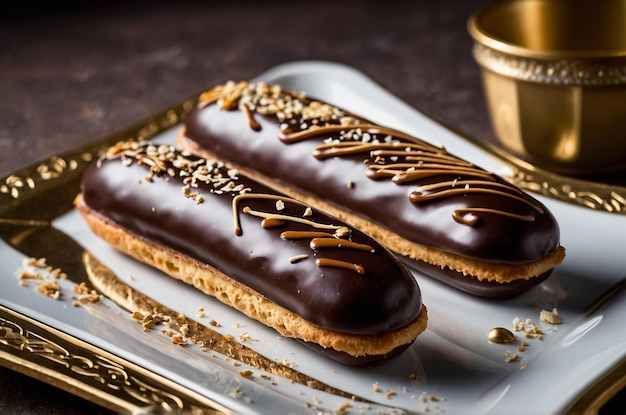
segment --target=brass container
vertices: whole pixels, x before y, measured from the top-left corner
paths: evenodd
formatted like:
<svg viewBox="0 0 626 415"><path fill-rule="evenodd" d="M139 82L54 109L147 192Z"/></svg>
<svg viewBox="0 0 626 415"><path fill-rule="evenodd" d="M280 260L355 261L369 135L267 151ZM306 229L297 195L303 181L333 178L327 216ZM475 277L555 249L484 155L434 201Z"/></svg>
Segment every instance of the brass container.
<svg viewBox="0 0 626 415"><path fill-rule="evenodd" d="M517 156L536 165L563 174L582 176L626 170L626 0L503 0L479 10L469 19L468 29L474 40L473 56L481 68L486 99L494 131L502 147Z"/></svg>

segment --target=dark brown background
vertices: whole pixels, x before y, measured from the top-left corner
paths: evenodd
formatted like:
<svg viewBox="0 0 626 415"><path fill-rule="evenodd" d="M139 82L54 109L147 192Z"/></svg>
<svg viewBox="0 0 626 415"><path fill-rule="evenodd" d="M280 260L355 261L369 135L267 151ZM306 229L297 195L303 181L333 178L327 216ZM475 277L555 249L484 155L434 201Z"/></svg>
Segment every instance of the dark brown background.
<svg viewBox="0 0 626 415"><path fill-rule="evenodd" d="M464 26L471 13L485 4L487 0L297 2L293 1L259 1L135 2L129 5L119 2L92 1L42 2L8 0L0 8L0 178L18 168L107 135L133 122L225 80L248 79L279 63L309 59L336 61L354 66L421 110L468 135L493 141L482 95L479 72L471 56L471 40ZM109 413L104 410L64 392L6 369L0 367L0 413L31 414L50 414ZM618 401L604 412L617 413L621 405Z"/></svg>

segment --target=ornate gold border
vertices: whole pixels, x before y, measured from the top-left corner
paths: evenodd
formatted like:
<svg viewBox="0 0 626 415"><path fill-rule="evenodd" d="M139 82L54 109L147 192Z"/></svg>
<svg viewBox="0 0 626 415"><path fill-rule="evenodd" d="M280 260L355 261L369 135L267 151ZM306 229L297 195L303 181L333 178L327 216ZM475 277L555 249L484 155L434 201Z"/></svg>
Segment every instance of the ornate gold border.
<svg viewBox="0 0 626 415"><path fill-rule="evenodd" d="M497 147L490 145L479 144L486 150L503 162L513 171L512 175L505 178L523 189L555 199L581 206L594 210L617 214L626 215L626 187L591 181L560 175L537 167L512 155Z"/></svg>
<svg viewBox="0 0 626 415"><path fill-rule="evenodd" d="M61 155L57 155L25 168L0 180L0 212L4 205L24 198L62 180L66 180L74 173L81 173L87 165L98 157L111 145L119 141L131 139L148 139L163 131L180 123L193 108L198 98L193 96L177 106L165 110L143 121L137 123L130 127L105 138Z"/></svg>
<svg viewBox="0 0 626 415"><path fill-rule="evenodd" d="M584 86L593 87L622 85L626 84L626 59L621 58L588 60L576 59L541 59L517 56L499 51L493 49L480 43L476 42L473 48L473 55L478 64L496 73L519 80L546 84L570 86Z"/></svg>
<svg viewBox="0 0 626 415"><path fill-rule="evenodd" d="M188 414L207 414L232 413L228 409L217 403L176 383L76 338L40 323L0 305L0 363L11 369L61 388L119 413L145 413L150 412Z"/></svg>
<svg viewBox="0 0 626 415"><path fill-rule="evenodd" d="M108 408L121 412L132 413L151 405L160 406L162 412L173 410L184 413L216 413L229 411L215 403L164 378L75 338L6 308L0 305L0 364L14 370L56 386ZM25 168L0 180L0 225L4 222L24 223L30 226L38 226L71 208L71 203L53 208L42 206L36 217L6 217L6 212L16 213L15 207L47 190L74 180L76 185L84 168L115 142L135 138L147 139L181 122L197 103L197 95L176 106L165 110L128 128L96 142ZM596 210L626 215L626 188L571 178L541 170L495 147L456 132L509 166L514 173L509 179L522 188L550 197ZM626 384L626 363L622 363L603 376L582 394L568 409L567 413L582 413L595 412ZM125 396L119 396L122 389Z"/></svg>

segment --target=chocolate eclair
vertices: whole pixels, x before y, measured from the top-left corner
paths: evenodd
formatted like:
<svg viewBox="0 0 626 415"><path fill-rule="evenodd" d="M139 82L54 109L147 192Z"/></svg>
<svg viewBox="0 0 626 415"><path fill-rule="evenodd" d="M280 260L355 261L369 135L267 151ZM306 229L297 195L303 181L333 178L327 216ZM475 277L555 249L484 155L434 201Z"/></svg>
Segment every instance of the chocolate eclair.
<svg viewBox="0 0 626 415"><path fill-rule="evenodd" d="M543 281L564 258L565 250L560 245L560 232L556 220L543 204L502 178L425 141L396 130L379 125L329 104L280 87L263 83L229 82L201 94L199 103L186 120L178 143L188 150L219 159L262 183L332 214L370 235L404 258L417 269L445 283L470 293L485 297L502 298L514 296Z"/></svg>
<svg viewBox="0 0 626 415"><path fill-rule="evenodd" d="M369 364L381 361L406 349L427 326L427 314L417 282L406 266L384 247L368 236L338 219L267 187L218 162L183 153L167 145L154 145L130 141L114 146L85 172L75 204L93 232L119 250L197 288L245 314L345 364Z"/></svg>

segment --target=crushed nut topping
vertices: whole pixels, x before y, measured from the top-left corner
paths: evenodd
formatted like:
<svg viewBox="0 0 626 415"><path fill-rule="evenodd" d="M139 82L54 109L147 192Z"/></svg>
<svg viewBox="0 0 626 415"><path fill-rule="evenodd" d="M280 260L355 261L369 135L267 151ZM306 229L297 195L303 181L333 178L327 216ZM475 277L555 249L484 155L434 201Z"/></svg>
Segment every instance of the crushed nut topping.
<svg viewBox="0 0 626 415"><path fill-rule="evenodd" d="M59 299L61 296L61 289L60 285L56 282L52 281L45 281L38 285L37 290L40 293L51 298L55 299Z"/></svg>
<svg viewBox="0 0 626 415"><path fill-rule="evenodd" d="M550 324L561 324L563 323L563 319L558 313L558 311L555 307L552 311L542 310L541 309L540 316L540 320L546 322Z"/></svg>
<svg viewBox="0 0 626 415"><path fill-rule="evenodd" d="M190 157L188 153L177 151L174 146L164 145L157 146L141 141L128 140L130 141L120 142L110 148L100 161L104 159L121 159L127 167L134 163L151 166L146 180L150 181L155 176L167 175L175 178L177 168L179 177L184 177L182 191L184 196L193 200L200 204L204 202L204 198L195 190L200 182L211 186L209 192L220 194L226 193L243 194L249 191L238 180L238 172L234 169L228 169L224 175L223 170L225 166L222 162L208 159Z"/></svg>
<svg viewBox="0 0 626 415"><path fill-rule="evenodd" d="M352 232L350 228L343 225L325 224L313 220L314 211L308 205L283 195L254 193L240 181L239 172L235 169L229 169L220 161L195 157L188 153L179 151L173 146L152 144L148 142L130 140L125 142L119 142L108 150L99 160L100 165L104 160L120 159L127 168L135 164L149 166L149 172L145 179L149 182L161 176L182 178L182 195L200 204L204 203L205 198L200 191L200 185L212 194L229 195L232 199L235 235L242 235L240 212L261 218L261 226L268 228L281 226L286 222L300 223L318 229L334 230L334 234L328 235L329 238L349 239ZM242 202L249 199L265 199L274 201L276 211L270 212L254 210L247 206L239 207ZM364 274L365 270L362 265L338 261L328 261L323 258L316 261L319 266L330 267L337 267L354 270L359 274ZM286 213L289 205L302 206L303 213L296 216ZM240 93L238 88L226 91L226 102ZM353 249L355 244L335 244L334 249ZM299 255L289 262L296 264L305 258ZM325 111L326 106L322 105L316 108ZM262 104L252 100L255 106Z"/></svg>
<svg viewBox="0 0 626 415"><path fill-rule="evenodd" d="M254 378L254 374L251 370L247 369L239 372L239 374L243 377L247 378L252 379Z"/></svg>
<svg viewBox="0 0 626 415"><path fill-rule="evenodd" d="M332 105L313 100L300 93L262 82L255 83L231 81L217 86L201 95L199 102L200 108L213 104L224 110L240 110L246 118L251 129L258 131L261 125L254 119L255 114L276 117L280 130L278 138L285 143L293 143L311 138L321 139L323 143L314 150L313 156L319 159L360 154L364 155L368 164L367 177L374 180L390 179L398 185L419 180L427 176L434 178L432 183L418 186L409 196L410 203L421 203L455 194L478 193L496 194L518 200L538 212L544 211L540 205L522 196L516 187L497 182L494 175L448 153L444 147L437 147L399 131L374 124L350 114ZM536 218L531 214L519 214L493 207L476 207L454 209L453 217L458 223L469 226L477 226L484 212L511 217L523 221L532 221ZM463 180L437 181L442 174L463 177ZM348 182L348 188L352 188L354 183Z"/></svg>

